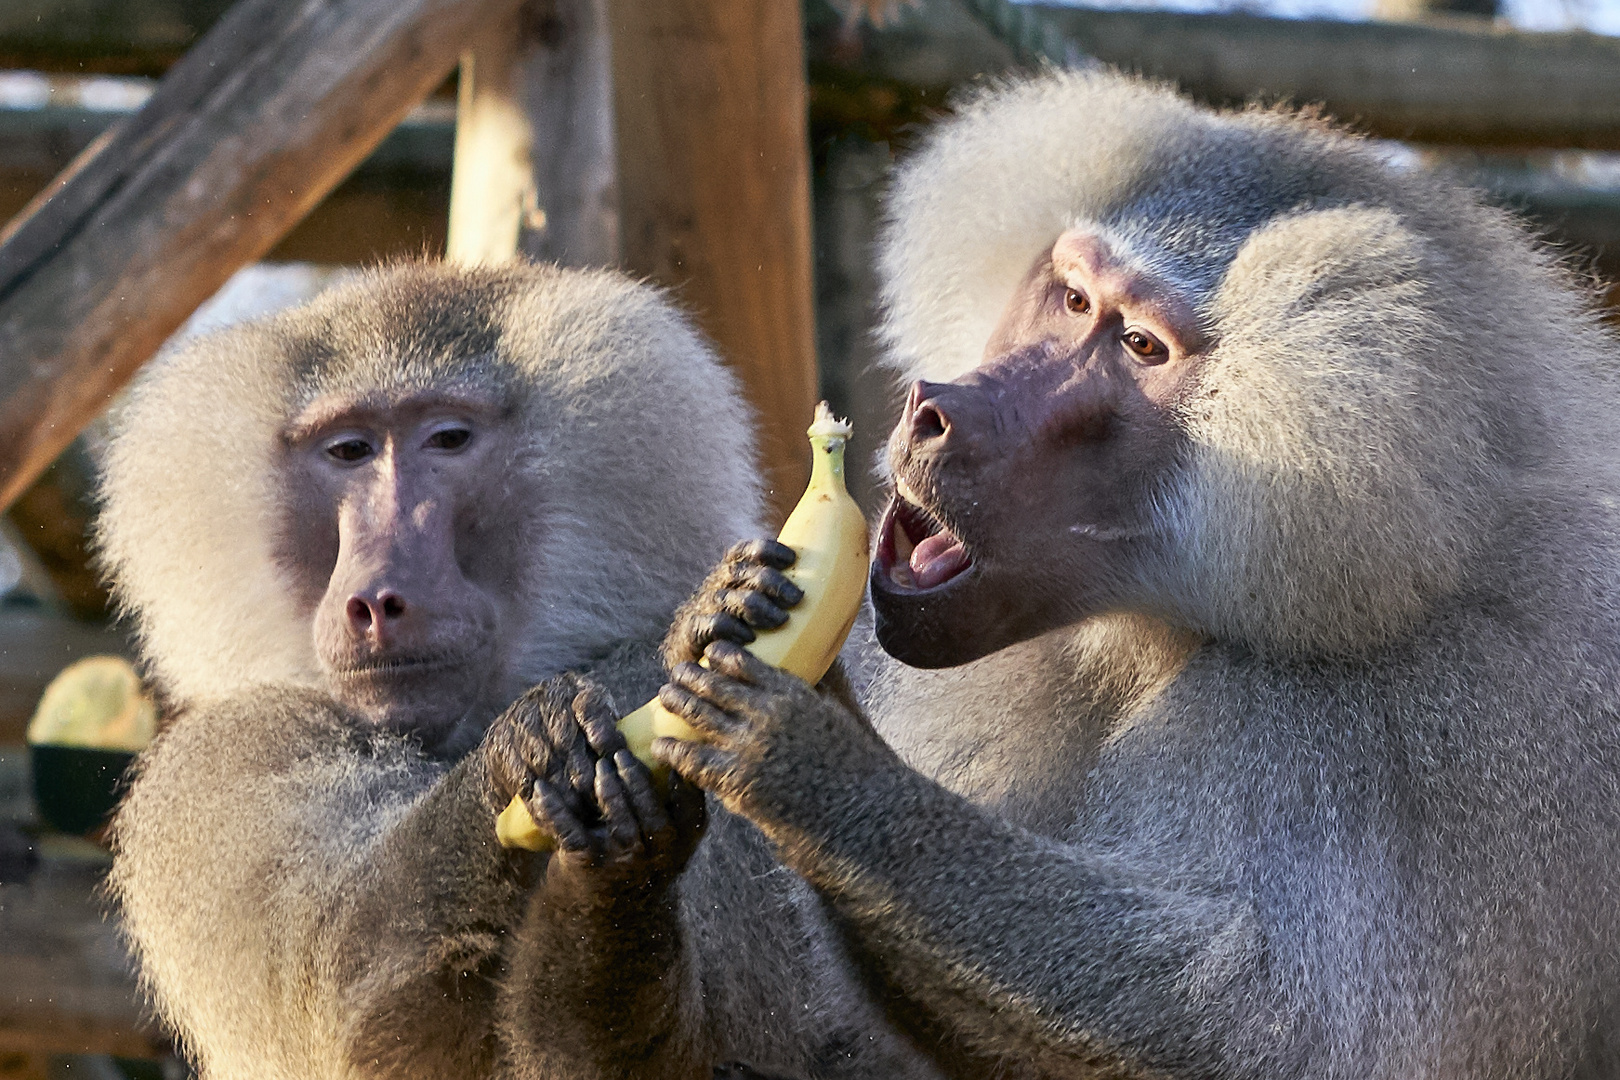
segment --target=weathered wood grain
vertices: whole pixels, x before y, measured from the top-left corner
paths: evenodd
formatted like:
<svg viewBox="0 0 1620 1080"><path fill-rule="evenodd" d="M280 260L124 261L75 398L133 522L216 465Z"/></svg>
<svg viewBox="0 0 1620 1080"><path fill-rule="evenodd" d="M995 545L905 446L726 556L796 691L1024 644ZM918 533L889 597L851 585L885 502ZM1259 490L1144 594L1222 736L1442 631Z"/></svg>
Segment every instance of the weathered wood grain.
<svg viewBox="0 0 1620 1080"><path fill-rule="evenodd" d="M229 8L231 0L5 0L0 5L0 66L11 67L151 74L162 72Z"/></svg>
<svg viewBox="0 0 1620 1080"><path fill-rule="evenodd" d="M364 265L389 259L443 253L454 128L454 107L436 98L407 117L360 165L271 249L266 258ZM128 114L77 107L52 107L38 110L0 109L0 225L23 210L30 200L99 135Z"/></svg>

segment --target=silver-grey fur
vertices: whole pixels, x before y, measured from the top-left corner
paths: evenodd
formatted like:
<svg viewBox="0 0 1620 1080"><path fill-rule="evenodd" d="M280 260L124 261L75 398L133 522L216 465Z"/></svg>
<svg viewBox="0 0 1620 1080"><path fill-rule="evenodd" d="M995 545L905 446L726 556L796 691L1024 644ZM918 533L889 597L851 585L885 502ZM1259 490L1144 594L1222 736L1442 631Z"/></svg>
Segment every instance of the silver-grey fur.
<svg viewBox="0 0 1620 1080"><path fill-rule="evenodd" d="M612 1038L591 1025L625 1007L534 976L551 970L524 922L534 868L496 845L482 758L466 752L492 717L469 716L463 736L436 756L408 736L369 729L327 692L311 647L309 598L296 594L277 562L288 530L321 524L288 520L277 461L288 419L319 396L394 395L463 381L498 389L526 440L494 522L506 540L526 545L523 609L533 617L512 636L511 693L566 669L583 669L626 706L649 698L663 679L656 650L674 609L731 540L756 530L759 507L748 415L732 380L684 318L655 291L612 274L525 267L468 271L414 264L371 272L300 309L194 342L146 371L115 419L103 482L102 554L170 709L166 729L148 753L118 816L112 889L155 1007L208 1078L618 1076ZM678 891L687 976L702 980L700 1006L680 1022L711 1057L798 1075L883 1075L888 1036L853 982L814 894L773 862L754 828L718 809ZM547 1018L572 1024L569 1046L548 1045L534 1024Z"/></svg>
<svg viewBox="0 0 1620 1080"><path fill-rule="evenodd" d="M1372 146L1311 119L1270 111L1213 113L1130 78L1057 73L985 93L936 130L897 176L882 254L890 356L906 375L944 381L969 372L1031 263L1067 228L1091 226L1147 270L1193 295L1214 343L1177 418L1188 449L1156 496L1157 538L1126 604L948 671L915 671L890 663L868 673L873 717L898 761L822 700L773 682L717 739L722 757L670 759L764 829L785 863L812 880L839 914L854 949L887 985L895 1015L956 1075L1358 1078L1577 1078L1620 1076L1620 435L1612 339L1599 328L1584 291L1509 215L1435 176L1389 165Z"/></svg>
<svg viewBox="0 0 1620 1080"><path fill-rule="evenodd" d="M1063 1075L1062 1047L1110 1046L1174 1072L1263 1077L1552 1077L1620 1075L1620 525L1614 343L1596 327L1585 296L1507 215L1427 174L1391 168L1370 145L1278 113L1213 114L1127 80L1067 75L989 95L940 132L899 179L884 253L892 355L912 375L947 378L978 362L985 332L1037 250L1077 220L1126 219L1146 232L1174 219L1229 225L1231 239L1189 241L1224 272L1204 290L1218 344L1185 419L1195 456L1163 504L1166 559L1146 574L1144 614L1112 614L948 673L895 672L882 683L876 722L910 762L1003 819L1072 845L1072 857L1128 875L1135 901L1087 908L1069 967L1046 968L1011 940L974 939L941 993L980 1001L970 1040ZM1012 991L1029 1003L1003 1005L1040 1031L997 1030L997 1001ZM1120 981L1157 981L1175 1008ZM1168 191L1168 205L1140 206L1143 189Z"/></svg>

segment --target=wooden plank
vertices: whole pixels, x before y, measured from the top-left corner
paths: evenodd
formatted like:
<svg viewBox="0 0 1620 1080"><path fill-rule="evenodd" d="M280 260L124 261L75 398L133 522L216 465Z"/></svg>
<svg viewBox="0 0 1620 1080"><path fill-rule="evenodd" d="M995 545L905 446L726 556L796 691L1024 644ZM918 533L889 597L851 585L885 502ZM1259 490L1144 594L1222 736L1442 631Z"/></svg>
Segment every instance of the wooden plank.
<svg viewBox="0 0 1620 1080"><path fill-rule="evenodd" d="M447 256L466 263L506 261L518 255L573 266L611 266L618 261L618 219L610 54L605 0L531 0L506 19L488 25L461 64Z"/></svg>
<svg viewBox="0 0 1620 1080"><path fill-rule="evenodd" d="M1204 102L1232 106L1256 99L1323 104L1330 113L1379 136L1440 143L1620 149L1620 39L1581 32L1533 34L1476 18L1410 23L1278 19L1254 15L1105 10L1044 4L1017 5L1001 0L925 0L883 29L864 29L853 47L846 34L813 34L815 69L844 71L904 86L956 86L1001 74L1008 66L971 34L936 35L931 26L953 24L964 2L1018 43L1026 67L1040 54L1062 61L1087 57L1170 81Z"/></svg>
<svg viewBox="0 0 1620 1080"><path fill-rule="evenodd" d="M801 493L809 469L804 436L816 399L804 65L799 6L775 0L610 0L619 173L621 241L626 268L673 287L737 373L760 418L760 449L775 512L782 516Z"/></svg>
<svg viewBox="0 0 1620 1080"><path fill-rule="evenodd" d="M12 174L53 177L107 130L137 111L127 110L52 105L41 108L0 108L0 175ZM455 107L448 101L435 98L411 111L353 171L349 178L392 184L442 183L449 174L456 128Z"/></svg>
<svg viewBox="0 0 1620 1080"><path fill-rule="evenodd" d="M1242 14L1126 13L1047 6L1038 10L1061 34L1085 52L1111 64L1173 81L1201 100L1232 105L1256 98L1323 104L1329 112L1379 136L1440 143L1620 149L1620 40L1587 33L1524 33L1472 18L1422 24L1280 20Z"/></svg>
<svg viewBox="0 0 1620 1080"><path fill-rule="evenodd" d="M331 0L293 4L277 0L243 0L170 72L146 107L106 137L104 154L87 151L26 217L0 233L0 507L16 497L195 307L239 267L260 257L381 141L384 135L447 74L476 25L507 10L511 0Z"/></svg>

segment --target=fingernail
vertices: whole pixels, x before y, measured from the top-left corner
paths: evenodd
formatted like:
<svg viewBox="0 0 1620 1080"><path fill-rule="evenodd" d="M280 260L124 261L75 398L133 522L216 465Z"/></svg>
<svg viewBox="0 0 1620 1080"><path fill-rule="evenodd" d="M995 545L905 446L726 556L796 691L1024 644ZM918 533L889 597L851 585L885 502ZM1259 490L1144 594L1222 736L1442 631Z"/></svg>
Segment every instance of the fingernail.
<svg viewBox="0 0 1620 1080"><path fill-rule="evenodd" d="M790 582L782 592L783 597L790 605L795 604L802 600L805 594L803 589Z"/></svg>

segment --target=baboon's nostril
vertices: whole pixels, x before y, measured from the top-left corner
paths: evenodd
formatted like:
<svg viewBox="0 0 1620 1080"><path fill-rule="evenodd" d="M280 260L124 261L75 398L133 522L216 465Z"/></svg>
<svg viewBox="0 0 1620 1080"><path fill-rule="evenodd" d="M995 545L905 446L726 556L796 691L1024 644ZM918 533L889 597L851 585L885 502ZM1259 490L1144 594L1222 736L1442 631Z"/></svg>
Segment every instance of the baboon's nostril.
<svg viewBox="0 0 1620 1080"><path fill-rule="evenodd" d="M915 411L913 415L911 433L914 441L925 441L943 436L948 431L949 423L945 415L933 403L923 403Z"/></svg>

